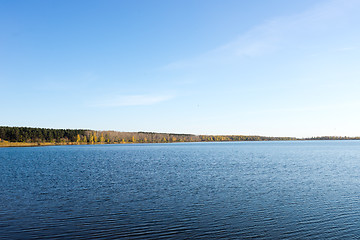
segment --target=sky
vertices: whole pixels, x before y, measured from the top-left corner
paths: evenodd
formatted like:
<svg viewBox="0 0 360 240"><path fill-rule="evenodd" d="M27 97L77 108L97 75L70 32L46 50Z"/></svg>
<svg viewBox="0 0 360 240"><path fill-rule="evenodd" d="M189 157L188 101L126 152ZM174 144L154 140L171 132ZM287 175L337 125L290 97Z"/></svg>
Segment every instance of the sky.
<svg viewBox="0 0 360 240"><path fill-rule="evenodd" d="M33 0L0 0L0 125L54 128L205 134L222 134L302 137L323 136L360 136L360 0L305 0L299 1L277 0L255 0L251 1L227 0L79 0L75 1Z"/></svg>

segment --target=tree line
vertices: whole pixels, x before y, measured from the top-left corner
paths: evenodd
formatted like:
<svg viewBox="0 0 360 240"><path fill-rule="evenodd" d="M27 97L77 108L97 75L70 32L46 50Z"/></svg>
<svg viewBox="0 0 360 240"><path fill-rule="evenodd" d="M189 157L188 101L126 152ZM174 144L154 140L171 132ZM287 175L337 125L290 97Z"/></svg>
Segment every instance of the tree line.
<svg viewBox="0 0 360 240"><path fill-rule="evenodd" d="M35 143L59 143L64 144L68 143L83 144L128 143L160 143L183 142L197 142L242 141L276 141L299 140L347 140L360 139L360 137L339 137L333 136L317 137L298 139L300 138L286 137L273 137L259 136L237 135L202 135L184 134L166 133L144 132L129 132L107 131L99 131L80 129L53 129L41 128L19 127L14 127L0 126L0 143L5 141L12 142Z"/></svg>
<svg viewBox="0 0 360 240"><path fill-rule="evenodd" d="M99 131L80 129L55 129L41 128L19 127L0 126L0 141L32 143L71 143L86 144L109 143L153 143L176 142L194 142L201 141L199 136L188 134L171 134L165 133L143 132L128 132L106 131Z"/></svg>
<svg viewBox="0 0 360 240"><path fill-rule="evenodd" d="M59 129L36 128L24 127L12 127L0 126L0 139L4 141L15 142L72 142L76 141L78 135L84 135L86 132L86 130L81 130Z"/></svg>
<svg viewBox="0 0 360 240"><path fill-rule="evenodd" d="M305 138L302 140L360 140L360 137L356 137L340 136L320 136L318 137Z"/></svg>

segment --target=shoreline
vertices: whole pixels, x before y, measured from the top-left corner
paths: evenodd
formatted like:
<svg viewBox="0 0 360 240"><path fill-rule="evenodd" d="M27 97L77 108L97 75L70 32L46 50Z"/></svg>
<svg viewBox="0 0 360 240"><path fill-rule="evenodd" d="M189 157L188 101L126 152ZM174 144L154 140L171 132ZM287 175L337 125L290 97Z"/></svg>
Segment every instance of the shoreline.
<svg viewBox="0 0 360 240"><path fill-rule="evenodd" d="M110 143L100 143L102 142L94 143L79 143L75 142L61 143L33 143L13 142L0 142L0 148L22 147L36 147L57 146L61 146L82 145L100 145L129 144L142 144L161 143L165 143L163 142L140 142ZM214 142L270 142L289 141L337 141L351 140L349 141L358 140L360 139L297 139L295 140L276 140L254 141L250 141L252 140L244 141L192 141L192 143ZM188 143L186 142L166 142L169 143ZM191 143L190 140L189 143Z"/></svg>
<svg viewBox="0 0 360 240"><path fill-rule="evenodd" d="M31 147L46 146L69 145L78 145L80 144L70 143L36 143L31 143L13 142L0 142L0 148L13 147Z"/></svg>

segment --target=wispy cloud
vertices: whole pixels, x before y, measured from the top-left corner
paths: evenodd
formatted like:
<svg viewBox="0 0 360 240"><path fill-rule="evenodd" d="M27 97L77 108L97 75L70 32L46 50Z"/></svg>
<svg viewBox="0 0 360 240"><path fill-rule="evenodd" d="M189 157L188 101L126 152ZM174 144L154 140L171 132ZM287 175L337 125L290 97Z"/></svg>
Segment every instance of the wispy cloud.
<svg viewBox="0 0 360 240"><path fill-rule="evenodd" d="M182 60L170 63L163 68L167 70L172 70L188 68L208 67L214 65L233 63L246 59L259 57L273 53L283 48L287 48L291 47L300 48L306 46L305 42L313 42L318 37L323 37L324 34L331 34L336 29L341 29L341 25L347 21L351 21L351 15L357 14L355 10L360 8L360 1L354 0L349 0L345 1L339 0L333 0L315 6L307 11L295 15L276 18L261 25L255 27L247 32L242 34L234 40L200 55L194 58ZM343 49L353 48L352 45Z"/></svg>
<svg viewBox="0 0 360 240"><path fill-rule="evenodd" d="M342 48L336 49L336 51L350 51L357 50L357 48L355 47L344 47Z"/></svg>
<svg viewBox="0 0 360 240"><path fill-rule="evenodd" d="M115 96L99 101L95 103L91 104L91 106L96 107L111 107L132 106L141 106L152 105L172 99L175 96L165 95L126 95L122 96Z"/></svg>

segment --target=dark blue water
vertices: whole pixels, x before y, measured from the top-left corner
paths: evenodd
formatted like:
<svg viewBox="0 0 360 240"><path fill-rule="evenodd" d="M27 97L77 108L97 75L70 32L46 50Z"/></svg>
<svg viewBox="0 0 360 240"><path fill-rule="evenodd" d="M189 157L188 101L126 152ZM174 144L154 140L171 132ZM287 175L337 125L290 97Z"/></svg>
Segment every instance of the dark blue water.
<svg viewBox="0 0 360 240"><path fill-rule="evenodd" d="M244 239L252 238L267 239L360 239L360 141L323 141L299 142L252 142L121 145L65 146L23 148L0 148L0 239L60 238L64 239L113 238L146 239L152 238L181 239L211 238Z"/></svg>

